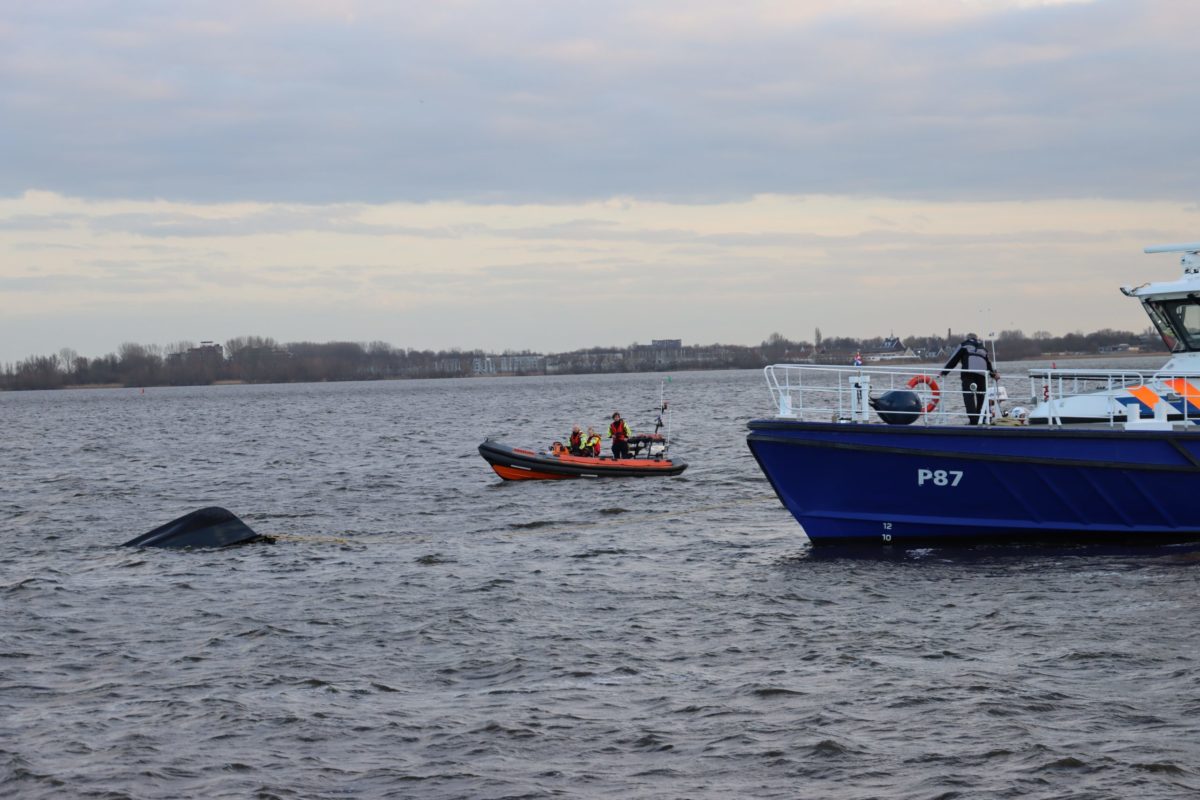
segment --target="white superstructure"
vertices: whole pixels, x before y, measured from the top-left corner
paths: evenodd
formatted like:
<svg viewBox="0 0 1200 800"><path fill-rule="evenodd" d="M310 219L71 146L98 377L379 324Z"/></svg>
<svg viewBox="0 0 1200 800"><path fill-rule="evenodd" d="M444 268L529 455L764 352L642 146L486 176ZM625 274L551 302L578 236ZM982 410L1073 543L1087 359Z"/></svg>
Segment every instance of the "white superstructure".
<svg viewBox="0 0 1200 800"><path fill-rule="evenodd" d="M1100 424L1132 430L1149 431L1200 426L1200 242L1147 247L1145 253L1182 252L1183 276L1177 280L1122 287L1123 294L1139 299L1172 356L1157 370L1121 369L1110 370L1042 368L1029 370L1028 380L1014 379L1029 388L1028 405L1014 396L1011 403L1008 393L987 374L953 369L950 375L929 366L883 367L777 364L764 368L777 418L857 424L883 422L888 424L949 425L975 424L1012 426ZM975 390L984 396L975 418L966 407L962 375L981 381Z"/></svg>
<svg viewBox="0 0 1200 800"><path fill-rule="evenodd" d="M1183 275L1179 280L1144 284L1137 287L1122 287L1121 291L1127 296L1138 298L1173 355L1163 368L1166 372L1186 369L1200 372L1200 242L1182 244L1160 245L1145 248L1144 253L1180 252Z"/></svg>
<svg viewBox="0 0 1200 800"><path fill-rule="evenodd" d="M1148 254L1174 252L1181 253L1182 277L1176 280L1148 283L1135 287L1121 287L1122 294L1138 299L1172 355L1160 369L1150 375L1116 371L1102 373L1080 370L1031 370L1031 379L1044 387L1045 397L1029 414L1030 423L1065 423L1107 420L1127 416L1130 409L1140 411L1141 416L1193 420L1200 412L1200 242L1150 246L1143 250ZM1080 384L1089 380L1102 382L1100 391L1078 393Z"/></svg>

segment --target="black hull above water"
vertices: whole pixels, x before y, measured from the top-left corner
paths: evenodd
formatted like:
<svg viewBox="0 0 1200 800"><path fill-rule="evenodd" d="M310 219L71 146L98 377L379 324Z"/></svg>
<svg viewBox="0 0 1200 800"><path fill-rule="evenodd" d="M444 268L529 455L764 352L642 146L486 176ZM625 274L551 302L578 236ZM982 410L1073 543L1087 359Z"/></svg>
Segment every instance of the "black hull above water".
<svg viewBox="0 0 1200 800"><path fill-rule="evenodd" d="M122 546L170 548L219 548L259 542L273 542L271 538L257 533L230 511L220 507L206 507L187 514L126 542Z"/></svg>

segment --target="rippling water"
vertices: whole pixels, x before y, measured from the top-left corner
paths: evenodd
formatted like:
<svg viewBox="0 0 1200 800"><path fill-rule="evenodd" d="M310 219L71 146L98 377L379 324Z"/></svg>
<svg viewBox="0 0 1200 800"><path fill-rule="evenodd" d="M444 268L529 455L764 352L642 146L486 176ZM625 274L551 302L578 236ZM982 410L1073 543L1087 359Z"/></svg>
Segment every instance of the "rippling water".
<svg viewBox="0 0 1200 800"><path fill-rule="evenodd" d="M793 519L775 500L745 447L745 422L770 410L757 372L678 374L670 385L676 453L692 466L677 479L516 484L500 482L475 452L485 434L523 445L544 445L577 423L600 425L615 408L643 429L658 398L657 378L637 375L0 394L0 532L0 795L24 797L380 797L1179 798L1200 791L1200 675L1193 629L1200 614L1196 553L1182 548L1121 555L1089 551L915 551L881 558L814 554ZM117 544L191 509L222 504L281 542L219 551L130 551Z"/></svg>

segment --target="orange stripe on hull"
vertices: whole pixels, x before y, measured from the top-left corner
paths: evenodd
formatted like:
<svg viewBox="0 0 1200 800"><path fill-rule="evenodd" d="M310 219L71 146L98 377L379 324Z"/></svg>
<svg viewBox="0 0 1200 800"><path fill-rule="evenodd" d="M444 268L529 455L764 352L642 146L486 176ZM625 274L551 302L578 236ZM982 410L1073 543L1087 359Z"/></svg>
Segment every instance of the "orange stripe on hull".
<svg viewBox="0 0 1200 800"><path fill-rule="evenodd" d="M1182 397L1194 408L1200 409L1200 390L1193 384L1188 381L1181 378L1166 381L1167 385Z"/></svg>
<svg viewBox="0 0 1200 800"><path fill-rule="evenodd" d="M546 473L534 470L521 469L499 465L500 464L492 464L493 469L502 479L509 480L547 480L570 479L580 477L575 475Z"/></svg>
<svg viewBox="0 0 1200 800"><path fill-rule="evenodd" d="M1144 386L1128 387L1128 392L1145 405L1152 409L1154 408L1161 398L1153 390L1148 387Z"/></svg>

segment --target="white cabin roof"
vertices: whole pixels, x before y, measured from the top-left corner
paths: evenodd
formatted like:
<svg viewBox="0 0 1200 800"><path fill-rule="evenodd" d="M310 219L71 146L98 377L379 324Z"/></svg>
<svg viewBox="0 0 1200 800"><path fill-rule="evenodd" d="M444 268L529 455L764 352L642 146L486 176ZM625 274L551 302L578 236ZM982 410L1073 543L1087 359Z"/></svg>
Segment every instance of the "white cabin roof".
<svg viewBox="0 0 1200 800"><path fill-rule="evenodd" d="M1148 282L1136 287L1123 286L1120 291L1127 296L1142 298L1181 296L1200 291L1200 242L1185 244L1152 246L1145 248L1144 252L1149 253L1178 252L1182 253L1180 260L1183 271L1181 278L1172 281Z"/></svg>

